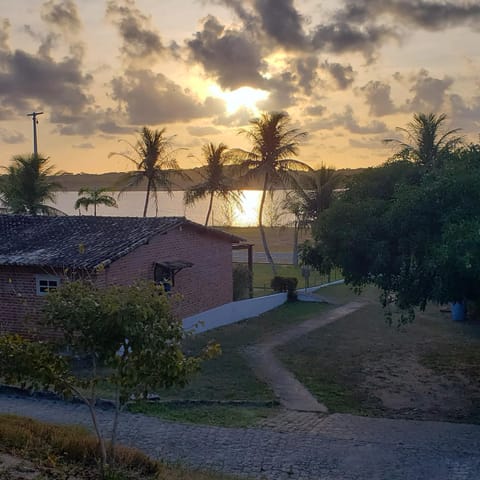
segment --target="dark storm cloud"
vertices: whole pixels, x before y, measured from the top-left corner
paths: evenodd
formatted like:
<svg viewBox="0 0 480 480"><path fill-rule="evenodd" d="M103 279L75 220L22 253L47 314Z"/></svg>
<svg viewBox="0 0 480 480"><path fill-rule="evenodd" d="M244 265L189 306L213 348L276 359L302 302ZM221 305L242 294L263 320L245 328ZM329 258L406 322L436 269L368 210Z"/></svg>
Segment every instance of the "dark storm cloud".
<svg viewBox="0 0 480 480"><path fill-rule="evenodd" d="M363 27L357 27L346 22L335 23L319 25L315 28L312 39L312 44L315 49L328 52L339 54L361 52L369 61L373 60L373 56L376 50L388 40L394 38L398 38L398 34L395 29L384 26L368 25Z"/></svg>
<svg viewBox="0 0 480 480"><path fill-rule="evenodd" d="M265 89L271 94L264 100L258 101L257 105L259 109L267 111L279 111L284 110L294 105L297 101L296 94L298 89L297 82L294 74L290 72L284 72L269 79Z"/></svg>
<svg viewBox="0 0 480 480"><path fill-rule="evenodd" d="M47 105L51 108L60 108L72 112L78 112L85 108L92 100L85 91L92 81L92 77L83 73L81 59L76 57L66 57L58 62L51 58L32 55L20 49L13 52L0 52L0 97L3 97L3 104L14 108L18 111L23 111L29 105L39 106Z"/></svg>
<svg viewBox="0 0 480 480"><path fill-rule="evenodd" d="M251 40L245 32L227 29L213 16L207 16L203 22L203 29L194 35L194 39L187 41L187 45L193 59L202 65L208 76L214 77L223 89L235 89L242 86L263 87L264 81L260 73L264 66L259 49Z"/></svg>
<svg viewBox="0 0 480 480"><path fill-rule="evenodd" d="M461 128L467 131L478 130L480 127L480 95L466 101L458 94L449 95L449 99L451 114L451 123L457 128Z"/></svg>
<svg viewBox="0 0 480 480"><path fill-rule="evenodd" d="M336 86L340 90L344 90L348 88L354 81L355 73L351 65L343 65L339 63L330 63L326 61L320 66L330 74L334 81Z"/></svg>
<svg viewBox="0 0 480 480"><path fill-rule="evenodd" d="M100 132L109 135L130 133L132 129L130 126L125 126L126 121L126 117L120 113L111 109L104 109L97 107L90 107L76 115L55 111L50 115L50 122L56 124L56 132L64 136L78 135L86 137L90 136L97 132Z"/></svg>
<svg viewBox="0 0 480 480"><path fill-rule="evenodd" d="M369 107L369 114L372 116L382 116L394 113L396 109L391 98L391 88L389 84L379 81L370 81L358 90L364 94L366 103Z"/></svg>
<svg viewBox="0 0 480 480"><path fill-rule="evenodd" d="M298 78L297 83L306 95L311 95L312 91L318 82L319 81L317 73L318 65L318 57L311 55L307 57L300 57L295 59L292 63L293 63L292 67L296 72Z"/></svg>
<svg viewBox="0 0 480 480"><path fill-rule="evenodd" d="M161 55L166 49L162 43L160 35L154 28L150 27L150 18L142 13L137 7L134 0L124 0L121 2L114 0L107 1L107 16L118 29L122 40L121 52L130 60L147 60Z"/></svg>
<svg viewBox="0 0 480 480"><path fill-rule="evenodd" d="M453 83L454 82L453 78L446 76L442 79L431 77L427 71L423 69L412 78L413 84L410 90L414 95L413 98L407 101L404 108L408 111L417 112L438 112L442 110L445 100L446 92Z"/></svg>
<svg viewBox="0 0 480 480"><path fill-rule="evenodd" d="M4 129L0 129L0 140L8 144L18 144L22 143L26 141L26 138L23 133L15 131L16 132L12 132L8 130Z"/></svg>
<svg viewBox="0 0 480 480"><path fill-rule="evenodd" d="M81 23L76 4L73 0L63 0L57 1L53 0L49 0L43 4L41 11L41 17L45 22L54 27L56 27L66 32L77 33L81 28Z"/></svg>
<svg viewBox="0 0 480 480"><path fill-rule="evenodd" d="M280 45L286 48L300 49L305 47L307 41L302 25L303 21L301 16L294 6L293 0L254 0L254 7L260 17L264 31Z"/></svg>
<svg viewBox="0 0 480 480"><path fill-rule="evenodd" d="M121 77L114 78L111 83L112 91L112 98L125 108L129 122L136 125L178 122L187 122L193 119L219 114L224 111L224 102L213 98L209 97L202 103L196 99L188 92L162 74L155 74L148 70L138 70L134 71L128 71Z"/></svg>
<svg viewBox="0 0 480 480"><path fill-rule="evenodd" d="M463 25L469 25L477 29L480 18L480 5L478 1L468 1L464 2L420 0L357 0L347 2L344 8L337 11L335 17L336 21L361 24L381 16L390 15L394 21L406 26L418 27L428 30L436 31Z"/></svg>

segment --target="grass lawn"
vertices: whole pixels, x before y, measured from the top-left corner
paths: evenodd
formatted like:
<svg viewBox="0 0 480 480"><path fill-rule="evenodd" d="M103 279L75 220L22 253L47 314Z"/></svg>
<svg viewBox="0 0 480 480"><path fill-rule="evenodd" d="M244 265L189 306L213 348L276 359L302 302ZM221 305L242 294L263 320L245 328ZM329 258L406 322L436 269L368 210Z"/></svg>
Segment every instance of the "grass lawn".
<svg viewBox="0 0 480 480"><path fill-rule="evenodd" d="M204 362L202 369L184 389L174 388L157 392L162 400L180 401L185 400L216 401L234 401L257 402L260 406L238 406L213 404L197 406L177 404L167 405L144 403L132 405L131 409L137 412L155 415L166 419L225 426L250 426L269 415L277 413L278 407L274 405L275 397L270 388L256 377L248 365L242 353L244 347L258 342L269 335L295 323L299 323L330 308L327 304L305 303L296 302L286 304L261 316L200 334L190 338L186 347L191 352L197 352L211 340L218 342L222 349L222 355L214 359ZM101 394L108 396L112 395L106 387Z"/></svg>
<svg viewBox="0 0 480 480"><path fill-rule="evenodd" d="M378 296L374 289L369 289L362 295L373 302L356 312L279 349L279 356L284 362L318 399L326 404L330 411L396 418L470 422L480 423L480 323L453 323L448 313L441 313L438 306L430 306L425 313L418 313L414 323L399 328L387 324L382 310L377 301ZM339 303L345 302L356 297L345 285L323 288L320 293L326 297Z"/></svg>
<svg viewBox="0 0 480 480"><path fill-rule="evenodd" d="M271 291L270 287L270 283L273 276L271 265L263 263L255 263L253 266L253 288L262 291ZM287 277L295 277L298 281L298 289L301 290L305 285L305 281L301 273L301 267L296 267L292 265L277 265L277 275ZM326 275L322 275L317 272L312 270L309 279L309 286L315 286L327 282L329 277ZM340 272L335 271L329 276L332 281L341 278Z"/></svg>
<svg viewBox="0 0 480 480"><path fill-rule="evenodd" d="M0 415L0 479L63 479L92 480L100 478L98 467L98 455L97 440L84 429L79 427L50 425L26 418L9 415ZM206 472L201 472L184 468L179 465L170 466L153 460L137 450L120 446L116 448L116 467L114 472L108 472L105 478L117 480L143 479L148 480L234 480L234 477Z"/></svg>

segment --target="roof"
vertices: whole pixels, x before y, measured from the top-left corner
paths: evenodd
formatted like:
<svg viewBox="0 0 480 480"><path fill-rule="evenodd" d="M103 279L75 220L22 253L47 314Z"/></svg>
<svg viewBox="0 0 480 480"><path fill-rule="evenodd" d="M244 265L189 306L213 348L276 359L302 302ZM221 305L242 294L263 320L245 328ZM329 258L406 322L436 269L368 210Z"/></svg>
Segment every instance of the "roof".
<svg viewBox="0 0 480 480"><path fill-rule="evenodd" d="M231 243L242 242L242 238L192 222L183 217L157 217L153 218L123 217L65 216L59 217L14 215L0 215L0 265L33 266L63 268L94 269L100 265L105 266L129 253L140 246L147 243L153 236L167 232L181 226L189 226L203 233L211 234Z"/></svg>

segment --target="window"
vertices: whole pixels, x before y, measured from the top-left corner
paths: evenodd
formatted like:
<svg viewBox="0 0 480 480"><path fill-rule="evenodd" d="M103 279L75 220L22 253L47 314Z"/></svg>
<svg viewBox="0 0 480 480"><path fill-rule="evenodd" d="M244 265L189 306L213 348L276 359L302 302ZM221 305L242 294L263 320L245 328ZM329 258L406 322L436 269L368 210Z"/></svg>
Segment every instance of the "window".
<svg viewBox="0 0 480 480"><path fill-rule="evenodd" d="M60 278L55 276L49 275L36 275L36 289L37 295L41 296L45 295L50 291L58 288L60 282Z"/></svg>

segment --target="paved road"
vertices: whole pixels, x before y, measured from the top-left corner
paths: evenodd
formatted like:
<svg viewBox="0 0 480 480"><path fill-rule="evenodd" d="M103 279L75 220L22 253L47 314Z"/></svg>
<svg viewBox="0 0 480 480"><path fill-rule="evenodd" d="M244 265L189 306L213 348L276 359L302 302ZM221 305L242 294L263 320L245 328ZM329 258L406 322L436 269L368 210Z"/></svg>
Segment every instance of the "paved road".
<svg viewBox="0 0 480 480"><path fill-rule="evenodd" d="M219 470L257 479L280 480L294 479L303 480L478 480L480 476L480 426L367 418L335 414L320 419L314 433L295 433L281 432L270 429L236 429L178 424L136 414L125 414L121 420L119 431L121 442L141 449L151 456L196 467ZM89 424L88 412L82 405L46 400L0 395L0 411L33 417L43 421L67 424ZM104 426L111 420L111 412L100 411L100 422Z"/></svg>

